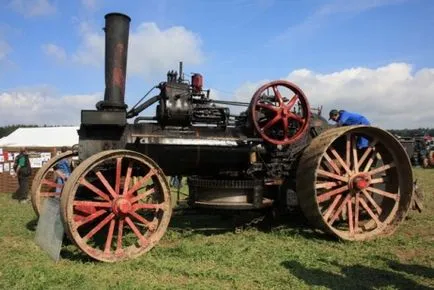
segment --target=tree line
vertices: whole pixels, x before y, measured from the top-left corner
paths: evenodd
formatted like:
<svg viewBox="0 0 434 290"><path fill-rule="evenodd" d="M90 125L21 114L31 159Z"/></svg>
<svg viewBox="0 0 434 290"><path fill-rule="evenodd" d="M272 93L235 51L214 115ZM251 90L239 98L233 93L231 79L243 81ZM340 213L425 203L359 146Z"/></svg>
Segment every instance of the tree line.
<svg viewBox="0 0 434 290"><path fill-rule="evenodd" d="M416 129L401 129L387 130L391 133L395 135L398 135L402 137L412 137L428 135L430 136L434 136L434 128L420 128Z"/></svg>

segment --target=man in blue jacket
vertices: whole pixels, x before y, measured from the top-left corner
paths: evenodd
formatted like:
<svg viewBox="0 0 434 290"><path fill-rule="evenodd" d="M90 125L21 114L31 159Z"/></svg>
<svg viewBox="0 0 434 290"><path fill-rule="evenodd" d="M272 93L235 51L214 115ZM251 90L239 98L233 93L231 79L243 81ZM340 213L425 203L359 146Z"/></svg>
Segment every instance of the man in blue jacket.
<svg viewBox="0 0 434 290"><path fill-rule="evenodd" d="M369 121L365 116L355 113L350 112L343 110L338 110L334 109L330 111L329 116L329 120L332 120L336 122L338 126L364 125L371 125ZM369 142L366 138L362 137L359 137L357 143L357 148L360 149L367 148L369 144Z"/></svg>

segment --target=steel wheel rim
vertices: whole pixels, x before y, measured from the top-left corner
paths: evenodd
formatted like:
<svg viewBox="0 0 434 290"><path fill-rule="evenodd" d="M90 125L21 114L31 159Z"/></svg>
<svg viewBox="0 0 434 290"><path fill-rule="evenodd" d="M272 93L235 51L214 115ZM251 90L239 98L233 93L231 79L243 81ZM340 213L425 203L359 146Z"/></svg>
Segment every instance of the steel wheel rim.
<svg viewBox="0 0 434 290"><path fill-rule="evenodd" d="M411 164L407 154L401 143L392 135L386 131L372 126L351 126L330 129L314 138L311 143L301 156L297 170L297 195L301 209L306 217L312 225L343 240L365 240L392 234L404 220L410 207L413 194L413 174ZM341 163L331 150L335 146L336 152L341 154L342 162L346 162L347 134L363 135L368 137L370 142L376 137L379 141L377 147L382 149L377 151L383 154L383 160L375 164L376 168L386 165L393 161L397 166L385 171L388 182L394 181L396 193L399 193L399 200L396 205L392 201L384 202L388 199L373 199L380 205L383 212L380 219L381 223L377 228L375 221L367 224L366 216L370 214L359 201L359 212L364 211L362 217L358 214L358 225L365 225L362 232L350 231L350 223L347 215L336 214L341 217L340 224L328 224L336 213L340 206L348 208L347 204L342 205L342 202L348 193L344 196L347 189L343 187L351 182L351 186L360 186L365 189L377 176L373 177L364 184L357 185L357 180L343 174L337 177L336 164L329 163L328 160L334 160ZM353 214L353 228L355 223L355 194L351 197ZM362 159L364 154L362 151L358 157L362 162L363 172L369 156ZM386 192L391 192L393 188L389 186L383 187ZM365 200L369 207L376 207L367 200ZM334 201L338 195L342 195L339 201ZM341 166L342 172L347 172L345 168ZM395 167L396 174L390 174ZM364 198L365 194L362 193L358 195ZM378 179L371 184L378 184ZM382 173L380 168L376 173Z"/></svg>
<svg viewBox="0 0 434 290"><path fill-rule="evenodd" d="M406 176L413 174L410 169L400 165L400 155L391 148L398 145L391 138L376 136L372 134L367 134L368 130L354 129L337 138L330 143L318 162L317 177L315 181L316 193L316 200L319 212L323 219L323 223L332 231L344 238L357 240L368 239L381 233L387 233L393 220L398 218L397 213L402 198L405 204L408 197L404 195L402 187L413 182L410 177L405 182ZM370 146L362 153L357 152L355 136L366 136ZM346 210L346 214L338 228L336 224L337 220ZM345 153L335 148L345 142ZM395 182L398 178L400 184ZM366 220L362 221L362 215ZM381 160L378 164L377 160Z"/></svg>
<svg viewBox="0 0 434 290"><path fill-rule="evenodd" d="M31 193L31 199L33 208L36 213L39 217L42 205L42 201L46 198L60 198L61 194L63 190L64 184L56 184L54 176L49 177L50 174L55 165L60 161L66 158L77 156L77 152L71 151L67 151L56 156L52 158L43 166L39 170L34 179L32 184ZM60 192L55 192L56 188L60 190Z"/></svg>
<svg viewBox="0 0 434 290"><path fill-rule="evenodd" d="M111 262L135 258L150 250L160 240L167 228L172 212L169 187L165 175L157 165L148 157L139 153L125 150L113 150L96 154L79 165L65 186L66 193L62 198L62 215L67 233L81 250L97 260ZM115 164L115 171L101 172L99 166L110 162ZM143 212L152 215L151 219L144 216ZM114 180L108 178L114 175ZM149 201L149 197L155 199ZM124 168L127 161L128 166Z"/></svg>
<svg viewBox="0 0 434 290"><path fill-rule="evenodd" d="M265 140L270 143L277 145L288 145L295 142L304 136L309 126L310 112L310 107L307 99L304 93L299 87L292 83L287 81L280 80L268 83L260 87L255 93L252 99L250 112L252 117L252 122L257 133ZM262 94L271 88L274 95L274 100L265 100ZM291 91L294 95L284 100L285 96L279 86ZM292 111L297 104L302 111L301 115ZM282 134L282 139L277 139L274 135L275 130L279 130L279 134ZM290 132L289 125L295 125L295 131ZM261 112L265 117L263 121L259 120ZM271 132L267 130L272 130Z"/></svg>

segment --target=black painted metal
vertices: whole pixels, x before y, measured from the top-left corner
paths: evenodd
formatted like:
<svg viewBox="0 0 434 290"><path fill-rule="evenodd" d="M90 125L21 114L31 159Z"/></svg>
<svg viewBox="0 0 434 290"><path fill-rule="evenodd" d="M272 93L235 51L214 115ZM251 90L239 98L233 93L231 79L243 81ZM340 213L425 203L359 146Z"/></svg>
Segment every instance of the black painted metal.
<svg viewBox="0 0 434 290"><path fill-rule="evenodd" d="M119 13L110 13L105 16L106 23L104 28L105 34L105 88L104 101L99 103L98 109L105 110L125 110L127 107L124 100L125 90L125 83L127 64L127 58L129 34L129 28L131 19L126 15Z"/></svg>

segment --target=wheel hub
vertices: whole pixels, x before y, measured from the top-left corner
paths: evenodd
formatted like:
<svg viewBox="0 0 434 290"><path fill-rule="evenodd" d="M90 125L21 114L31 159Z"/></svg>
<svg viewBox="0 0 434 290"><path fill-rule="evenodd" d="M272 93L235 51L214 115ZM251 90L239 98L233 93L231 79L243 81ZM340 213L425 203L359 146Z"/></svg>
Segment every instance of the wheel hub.
<svg viewBox="0 0 434 290"><path fill-rule="evenodd" d="M113 212L118 215L124 215L130 212L131 208L132 208L131 203L128 199L121 197L114 202L113 208Z"/></svg>
<svg viewBox="0 0 434 290"><path fill-rule="evenodd" d="M350 178L349 185L350 189L358 190L362 190L367 188L370 184L370 175L362 173L358 173L360 174L356 174Z"/></svg>

